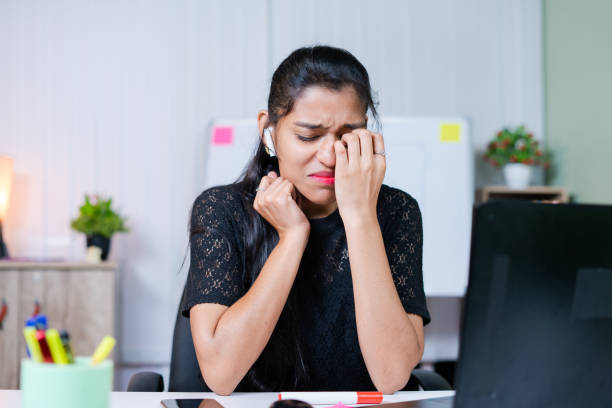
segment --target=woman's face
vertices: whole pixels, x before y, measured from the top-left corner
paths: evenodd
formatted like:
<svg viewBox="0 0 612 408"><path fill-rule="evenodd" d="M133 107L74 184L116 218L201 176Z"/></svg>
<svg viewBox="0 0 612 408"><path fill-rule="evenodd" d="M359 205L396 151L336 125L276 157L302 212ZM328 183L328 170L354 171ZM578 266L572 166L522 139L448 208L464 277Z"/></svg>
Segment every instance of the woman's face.
<svg viewBox="0 0 612 408"><path fill-rule="evenodd" d="M305 214L310 218L317 218L329 215L337 208L334 187L335 153L333 145L343 134L348 133L357 128L365 128L367 124L367 117L358 96L353 87L347 86L338 91L316 86L306 88L294 104L292 111L281 119L271 131L279 164L280 175L292 182L302 197L300 203Z"/></svg>

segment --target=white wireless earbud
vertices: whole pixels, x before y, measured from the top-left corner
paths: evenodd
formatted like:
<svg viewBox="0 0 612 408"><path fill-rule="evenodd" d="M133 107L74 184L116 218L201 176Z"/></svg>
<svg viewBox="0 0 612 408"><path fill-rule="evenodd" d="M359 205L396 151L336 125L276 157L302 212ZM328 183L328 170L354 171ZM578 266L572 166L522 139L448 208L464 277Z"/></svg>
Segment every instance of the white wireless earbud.
<svg viewBox="0 0 612 408"><path fill-rule="evenodd" d="M273 141L271 136L271 132L270 128L266 128L265 130L264 128L264 143L266 151L267 152L269 156L274 157L277 155L276 154Z"/></svg>

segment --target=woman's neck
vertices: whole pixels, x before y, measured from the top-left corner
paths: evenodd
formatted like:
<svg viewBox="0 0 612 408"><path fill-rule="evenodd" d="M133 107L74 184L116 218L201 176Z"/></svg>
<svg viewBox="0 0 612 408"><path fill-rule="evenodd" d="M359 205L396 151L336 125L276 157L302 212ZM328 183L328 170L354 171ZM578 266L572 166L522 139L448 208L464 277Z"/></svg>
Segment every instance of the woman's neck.
<svg viewBox="0 0 612 408"><path fill-rule="evenodd" d="M328 216L334 212L337 208L337 202L335 201L327 205L320 205L314 204L303 197L302 198L301 207L307 218L312 219L323 218Z"/></svg>

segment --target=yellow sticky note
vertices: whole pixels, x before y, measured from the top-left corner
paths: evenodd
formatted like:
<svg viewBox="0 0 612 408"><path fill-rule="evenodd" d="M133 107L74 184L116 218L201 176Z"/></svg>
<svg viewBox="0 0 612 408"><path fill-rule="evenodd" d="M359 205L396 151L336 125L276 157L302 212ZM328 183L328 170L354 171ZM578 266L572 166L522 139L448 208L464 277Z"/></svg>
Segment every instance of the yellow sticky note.
<svg viewBox="0 0 612 408"><path fill-rule="evenodd" d="M461 139L461 125L457 123L443 123L440 127L440 142L459 142Z"/></svg>

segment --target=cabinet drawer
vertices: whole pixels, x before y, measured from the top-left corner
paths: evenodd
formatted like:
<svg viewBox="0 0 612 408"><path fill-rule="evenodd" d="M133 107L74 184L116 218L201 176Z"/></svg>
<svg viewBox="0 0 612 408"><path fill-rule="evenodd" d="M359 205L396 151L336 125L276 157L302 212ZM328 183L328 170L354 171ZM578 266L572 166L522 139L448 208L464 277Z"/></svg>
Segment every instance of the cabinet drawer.
<svg viewBox="0 0 612 408"><path fill-rule="evenodd" d="M91 355L99 343L105 335L114 335L114 273L107 271L70 271L67 290L67 313L65 323L65 327L71 335L73 352L77 355ZM109 356L113 360L114 353Z"/></svg>
<svg viewBox="0 0 612 408"><path fill-rule="evenodd" d="M20 318L21 326L23 326L23 322L33 315L37 304L40 309L40 313L46 315L50 327L61 329L65 327L68 309L68 304L67 299L68 295L67 291L69 271L40 270L19 271L20 283ZM26 352L25 341L20 337L20 349L19 354L22 359L27 356Z"/></svg>
<svg viewBox="0 0 612 408"><path fill-rule="evenodd" d="M15 271L0 271L0 309L3 301L6 305L6 313L2 320L2 327L0 330L0 389L15 389L18 385L19 359L19 344L22 324L19 317L20 306L19 297L19 272Z"/></svg>

